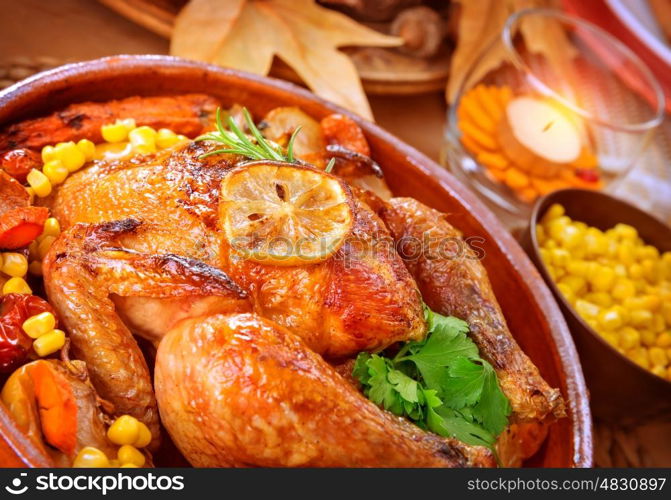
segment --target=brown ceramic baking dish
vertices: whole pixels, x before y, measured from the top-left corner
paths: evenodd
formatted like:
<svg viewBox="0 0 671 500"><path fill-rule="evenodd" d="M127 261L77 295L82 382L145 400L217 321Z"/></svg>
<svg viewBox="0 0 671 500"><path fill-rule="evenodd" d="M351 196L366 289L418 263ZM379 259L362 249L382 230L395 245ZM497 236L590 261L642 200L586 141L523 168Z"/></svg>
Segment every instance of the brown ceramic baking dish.
<svg viewBox="0 0 671 500"><path fill-rule="evenodd" d="M535 227L548 208L555 203L563 205L568 216L604 230L608 229L619 223L626 223L636 228L643 240L663 252L671 250L671 228L647 213L623 201L604 193L578 189L566 189L554 192L539 200L534 208L529 227L522 238L522 244L538 267L558 301L570 327L580 355L591 396L592 408L595 416L601 419L619 421L643 419L667 413L671 410L671 383L642 368L616 350L588 325L562 296L549 275L540 257Z"/></svg>
<svg viewBox="0 0 671 500"><path fill-rule="evenodd" d="M589 467L592 463L592 432L588 397L579 360L570 334L560 310L536 269L520 247L484 205L449 173L423 155L373 124L354 117L360 124L370 143L372 155L382 166L392 191L398 196L410 196L448 214L451 222L467 236L481 237L486 255L484 263L511 330L519 343L551 385L560 388L567 403L567 417L553 425L544 446L524 465L550 467ZM33 77L0 93L0 126L48 113L74 102L97 100L102 101L136 95L167 95L193 92L208 93L220 99L224 105L243 104L257 117L278 106L295 105L319 120L332 112L349 113L292 84L221 68L164 56L118 56L65 66ZM29 442L16 429L10 417L0 403L0 435L4 442L0 448L0 464L7 466L39 466L45 463Z"/></svg>

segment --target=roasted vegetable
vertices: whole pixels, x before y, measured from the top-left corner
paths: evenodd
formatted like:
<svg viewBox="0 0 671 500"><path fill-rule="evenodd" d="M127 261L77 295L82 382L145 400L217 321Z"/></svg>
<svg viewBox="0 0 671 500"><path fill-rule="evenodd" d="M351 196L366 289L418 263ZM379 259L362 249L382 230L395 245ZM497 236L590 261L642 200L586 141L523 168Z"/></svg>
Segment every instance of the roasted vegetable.
<svg viewBox="0 0 671 500"><path fill-rule="evenodd" d="M40 168L42 164L40 155L33 151L23 148L17 148L6 152L0 156L0 170L3 170L18 181L24 183L27 175L30 170L34 168Z"/></svg>
<svg viewBox="0 0 671 500"><path fill-rule="evenodd" d="M0 215L0 249L18 249L28 245L42 233L45 222L49 215L49 210L44 207L35 207L29 206L8 210Z"/></svg>
<svg viewBox="0 0 671 500"><path fill-rule="evenodd" d="M39 150L45 146L57 143L87 139L97 143L102 142L101 127L118 119L133 117L138 125L148 125L155 129L168 128L177 133L192 137L201 133L213 120L218 103L214 98L198 93L178 96L162 97L134 97L102 103L91 102L74 104L58 112L45 117L24 121L18 124L12 125L0 132L0 152L19 147Z"/></svg>
<svg viewBox="0 0 671 500"><path fill-rule="evenodd" d="M44 312L55 313L51 306L43 299L37 296L20 294L10 294L0 297L0 372L8 372L27 359L31 351L33 340L22 329L23 322L31 317Z"/></svg>
<svg viewBox="0 0 671 500"><path fill-rule="evenodd" d="M99 407L99 400L88 380L85 364L80 361L38 360L23 366L12 374L4 385L1 395L2 402L6 405L19 427L45 455L50 456L56 466L70 466L79 452L87 446L93 446L110 456L115 456L116 448L106 437L103 413Z"/></svg>

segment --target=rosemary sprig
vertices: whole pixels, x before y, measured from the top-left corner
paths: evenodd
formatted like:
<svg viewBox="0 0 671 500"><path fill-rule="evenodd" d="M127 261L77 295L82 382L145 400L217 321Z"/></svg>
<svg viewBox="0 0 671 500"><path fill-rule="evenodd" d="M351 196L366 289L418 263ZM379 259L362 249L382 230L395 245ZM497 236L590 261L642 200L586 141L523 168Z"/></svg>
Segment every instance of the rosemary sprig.
<svg viewBox="0 0 671 500"><path fill-rule="evenodd" d="M216 119L217 131L202 135L194 139L198 141L209 140L223 144L228 147L205 153L199 157L203 158L221 153L238 154L254 160L270 160L288 162L294 162L294 143L297 135L301 128L300 126L295 129L289 140L285 154L280 146L264 138L254 123L250 114L246 108L242 109L243 116L253 139L246 134L240 129L231 116L227 118L228 131L223 125L221 117L221 110L219 107L216 112Z"/></svg>

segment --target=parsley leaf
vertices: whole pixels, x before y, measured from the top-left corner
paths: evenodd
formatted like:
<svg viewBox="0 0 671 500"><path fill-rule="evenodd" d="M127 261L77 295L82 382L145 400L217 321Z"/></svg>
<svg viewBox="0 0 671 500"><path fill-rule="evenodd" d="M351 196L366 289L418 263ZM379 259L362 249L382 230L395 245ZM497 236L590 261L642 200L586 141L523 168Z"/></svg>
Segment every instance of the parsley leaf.
<svg viewBox="0 0 671 500"><path fill-rule="evenodd" d="M442 392L446 406L455 409L460 409L466 406L474 406L480 399L485 380L485 370L484 366L464 357L455 360L450 366L448 371L450 376L445 379Z"/></svg>
<svg viewBox="0 0 671 500"><path fill-rule="evenodd" d="M425 306L425 316L429 333L423 341L406 343L392 359L377 354L359 353L353 369L353 376L362 384L365 395L372 401L395 414L407 417L420 427L446 437L454 437L468 444L493 447L497 436L506 427L511 409L508 401L498 385L496 374L490 364L480 358L477 347L468 336L468 324L458 318L442 316Z"/></svg>

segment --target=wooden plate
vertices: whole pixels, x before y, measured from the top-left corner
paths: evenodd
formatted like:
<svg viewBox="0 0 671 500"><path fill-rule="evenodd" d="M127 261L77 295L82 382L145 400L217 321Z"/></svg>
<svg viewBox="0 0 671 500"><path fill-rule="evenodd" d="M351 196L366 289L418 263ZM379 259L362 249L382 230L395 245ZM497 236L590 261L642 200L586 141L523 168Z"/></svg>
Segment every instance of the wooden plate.
<svg viewBox="0 0 671 500"><path fill-rule="evenodd" d="M353 47L346 49L353 61L360 75L366 93L377 95L411 95L444 90L448 78L451 55L446 45L436 56L428 59L414 58L389 49ZM101 3L127 19L167 39L171 38L175 18L188 0L97 0ZM298 83L302 80L292 68L276 58L269 73L273 76Z"/></svg>
<svg viewBox="0 0 671 500"><path fill-rule="evenodd" d="M371 146L372 155L382 166L392 191L399 196L411 196L448 214L450 221L467 236L481 237L486 255L483 262L489 273L494 289L514 336L551 385L560 388L567 403L568 416L554 424L543 447L526 465L552 467L589 467L592 463L592 431L589 404L581 367L572 339L562 315L549 290L525 253L487 208L453 176L425 156L378 127L290 83L166 56L117 56L60 67L33 77L0 93L0 127L31 117L43 115L72 103L90 100L106 100L136 95L167 95L192 92L208 93L222 100L224 105L243 104L257 117L278 106L298 106L318 120L333 112L347 114L361 125ZM42 466L28 440L20 434L0 403L0 433L14 457L10 458L0 452L0 462Z"/></svg>

